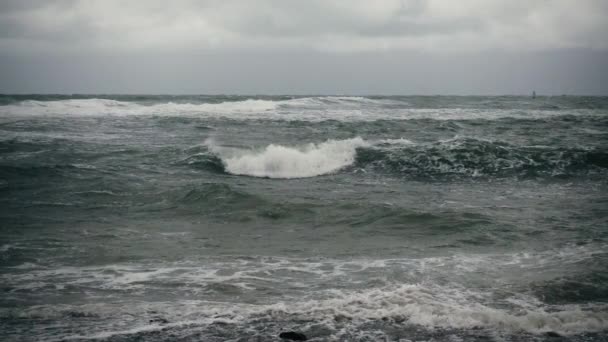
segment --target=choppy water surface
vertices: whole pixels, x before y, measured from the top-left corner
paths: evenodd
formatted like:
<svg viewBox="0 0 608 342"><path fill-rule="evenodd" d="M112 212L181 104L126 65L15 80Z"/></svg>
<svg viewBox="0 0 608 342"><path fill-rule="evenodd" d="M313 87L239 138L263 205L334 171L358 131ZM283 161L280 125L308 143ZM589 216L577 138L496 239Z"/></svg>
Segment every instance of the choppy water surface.
<svg viewBox="0 0 608 342"><path fill-rule="evenodd" d="M608 331L608 97L370 97L98 96L0 96L0 339L43 341L102 339L112 341L278 341L280 331L299 331L314 341L377 341L407 339L414 341L605 341Z"/></svg>

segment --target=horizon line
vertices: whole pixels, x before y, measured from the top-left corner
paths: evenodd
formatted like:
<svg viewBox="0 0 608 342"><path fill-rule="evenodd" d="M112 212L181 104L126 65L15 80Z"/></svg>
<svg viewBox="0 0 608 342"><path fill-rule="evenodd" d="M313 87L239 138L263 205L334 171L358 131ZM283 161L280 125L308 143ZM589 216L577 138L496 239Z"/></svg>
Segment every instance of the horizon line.
<svg viewBox="0 0 608 342"><path fill-rule="evenodd" d="M286 96L309 97L386 97L394 96L415 97L469 97L473 96L484 97L533 97L532 92L524 94L505 93L499 94L452 94L448 93L442 94L408 94L388 93L384 94L380 93L373 94L373 93L366 94L360 93L269 93L125 93L111 93L107 92L91 93L59 93L51 92L47 93L37 92L26 92L22 93L0 93L0 96L210 96L239 96L243 97L248 96L256 97L263 96ZM570 96L583 97L607 97L608 94L544 94L536 92L535 97L566 97Z"/></svg>

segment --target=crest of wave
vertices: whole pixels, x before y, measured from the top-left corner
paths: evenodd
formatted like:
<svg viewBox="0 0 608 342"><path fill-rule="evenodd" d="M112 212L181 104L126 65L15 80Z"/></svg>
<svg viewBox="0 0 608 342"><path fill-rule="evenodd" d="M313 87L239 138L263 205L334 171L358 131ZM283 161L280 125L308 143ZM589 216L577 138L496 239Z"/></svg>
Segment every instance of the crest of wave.
<svg viewBox="0 0 608 342"><path fill-rule="evenodd" d="M93 99L77 99L46 101L27 100L15 105L0 106L0 114L39 115L151 115L180 115L221 114L264 113L276 109L277 101L254 99L248 99L240 101L230 101L218 103L160 103L149 105L145 105L134 102L129 102L106 99L91 98Z"/></svg>
<svg viewBox="0 0 608 342"><path fill-rule="evenodd" d="M219 155L225 166L226 171L232 174L258 177L279 178L299 178L312 177L330 173L338 170L353 163L356 155L356 148L369 145L361 137L342 140L329 140L318 144L312 143L300 146L293 147L271 144L260 150L240 151L228 157L222 148L214 146L212 142L206 142L211 151Z"/></svg>

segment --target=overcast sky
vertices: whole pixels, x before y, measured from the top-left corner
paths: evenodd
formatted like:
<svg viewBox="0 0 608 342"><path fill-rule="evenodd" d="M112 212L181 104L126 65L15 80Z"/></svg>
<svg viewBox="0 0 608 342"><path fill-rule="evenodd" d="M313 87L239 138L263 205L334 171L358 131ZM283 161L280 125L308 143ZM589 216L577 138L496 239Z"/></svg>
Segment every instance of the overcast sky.
<svg viewBox="0 0 608 342"><path fill-rule="evenodd" d="M528 94L533 90L545 94L585 94L608 95L608 1L604 0L331 0L153 1L0 0L0 93L112 93L265 94Z"/></svg>

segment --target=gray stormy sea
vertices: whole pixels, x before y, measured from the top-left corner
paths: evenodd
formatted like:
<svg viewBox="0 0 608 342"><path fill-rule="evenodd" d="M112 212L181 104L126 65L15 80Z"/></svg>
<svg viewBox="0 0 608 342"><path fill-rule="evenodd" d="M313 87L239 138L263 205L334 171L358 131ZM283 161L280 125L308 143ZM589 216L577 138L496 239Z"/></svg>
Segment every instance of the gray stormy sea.
<svg viewBox="0 0 608 342"><path fill-rule="evenodd" d="M5 96L0 98L0 341L279 341L279 332L297 331L316 341L606 341L608 324L608 97L523 97L157 96Z"/></svg>

